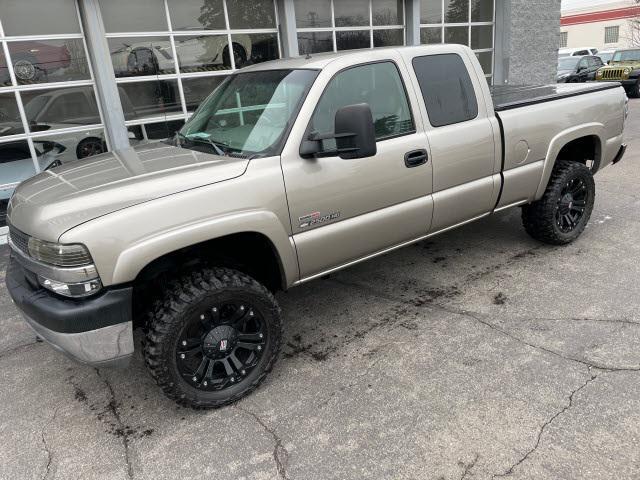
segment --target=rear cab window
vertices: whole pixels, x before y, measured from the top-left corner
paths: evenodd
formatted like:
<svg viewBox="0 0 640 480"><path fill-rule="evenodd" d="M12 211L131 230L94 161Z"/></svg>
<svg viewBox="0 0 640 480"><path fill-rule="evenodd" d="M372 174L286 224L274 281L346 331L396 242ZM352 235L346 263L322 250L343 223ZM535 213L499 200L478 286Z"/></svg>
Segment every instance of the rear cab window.
<svg viewBox="0 0 640 480"><path fill-rule="evenodd" d="M412 63L424 100L430 122L433 127L441 127L471 120L477 117L478 109L476 94L466 66L460 55L453 53L417 57L413 58Z"/></svg>

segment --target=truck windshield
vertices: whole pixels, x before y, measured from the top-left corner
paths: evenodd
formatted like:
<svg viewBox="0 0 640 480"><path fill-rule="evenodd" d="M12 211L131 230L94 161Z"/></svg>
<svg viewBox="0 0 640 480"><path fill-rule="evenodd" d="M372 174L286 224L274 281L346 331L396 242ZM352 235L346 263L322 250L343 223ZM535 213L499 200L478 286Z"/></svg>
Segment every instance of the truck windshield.
<svg viewBox="0 0 640 480"><path fill-rule="evenodd" d="M626 62L632 61L633 62L640 62L640 49L636 50L631 50L619 51L615 52L612 61L617 62L621 61Z"/></svg>
<svg viewBox="0 0 640 480"><path fill-rule="evenodd" d="M319 72L314 70L297 69L295 70L273 70L239 73L229 77L204 101L191 118L177 134L175 142L184 148L207 149L217 154L233 154L245 156L267 156L279 153L279 149L309 89Z"/></svg>

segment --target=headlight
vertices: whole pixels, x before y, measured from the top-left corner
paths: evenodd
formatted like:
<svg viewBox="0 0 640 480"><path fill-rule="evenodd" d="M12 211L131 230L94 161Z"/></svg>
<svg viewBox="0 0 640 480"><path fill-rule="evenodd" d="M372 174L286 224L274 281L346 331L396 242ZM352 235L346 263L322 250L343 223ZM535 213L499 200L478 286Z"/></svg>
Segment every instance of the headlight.
<svg viewBox="0 0 640 480"><path fill-rule="evenodd" d="M602 77L602 70L598 70L596 73L596 77Z"/></svg>
<svg viewBox="0 0 640 480"><path fill-rule="evenodd" d="M28 242L28 252L31 257L46 264L69 268L86 266L92 264L92 259L86 247L80 244L61 244L40 240L33 237L29 237Z"/></svg>
<svg viewBox="0 0 640 480"><path fill-rule="evenodd" d="M631 72L631 69L629 68L625 68L623 71L624 74L627 75Z"/></svg>

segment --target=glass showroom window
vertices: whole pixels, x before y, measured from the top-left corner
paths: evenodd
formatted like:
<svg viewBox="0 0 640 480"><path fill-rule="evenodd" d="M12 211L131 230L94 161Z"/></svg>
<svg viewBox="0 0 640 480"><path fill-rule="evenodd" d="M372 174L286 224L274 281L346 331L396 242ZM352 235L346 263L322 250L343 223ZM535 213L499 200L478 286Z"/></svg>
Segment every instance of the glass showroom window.
<svg viewBox="0 0 640 480"><path fill-rule="evenodd" d="M172 136L208 94L212 92L230 72L247 65L279 58L280 54L276 8L274 0L142 0L100 0L101 11L117 84L132 144L140 141L162 139Z"/></svg>
<svg viewBox="0 0 640 480"><path fill-rule="evenodd" d="M494 13L495 9L494 0L421 0L420 33L421 43L457 43L469 46L474 50L489 82L491 82L493 71L494 28Z"/></svg>
<svg viewBox="0 0 640 480"><path fill-rule="evenodd" d="M350 49L404 45L404 21L403 0L294 0L297 34L300 54L327 52Z"/></svg>
<svg viewBox="0 0 640 480"><path fill-rule="evenodd" d="M101 153L107 149L99 106L96 100L92 71L87 58L87 50L75 0L0 0L0 234L4 232L6 225L6 210L9 197L19 182L37 173L65 162Z"/></svg>

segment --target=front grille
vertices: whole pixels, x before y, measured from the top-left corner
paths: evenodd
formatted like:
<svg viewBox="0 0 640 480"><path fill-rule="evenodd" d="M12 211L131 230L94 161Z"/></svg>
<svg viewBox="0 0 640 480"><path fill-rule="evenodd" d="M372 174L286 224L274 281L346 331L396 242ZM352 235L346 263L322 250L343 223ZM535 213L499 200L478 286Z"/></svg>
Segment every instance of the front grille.
<svg viewBox="0 0 640 480"><path fill-rule="evenodd" d="M602 79L621 79L623 76L623 69L606 69L602 71Z"/></svg>
<svg viewBox="0 0 640 480"><path fill-rule="evenodd" d="M9 225L9 237L13 245L19 250L26 255L29 256L28 246L29 236Z"/></svg>

